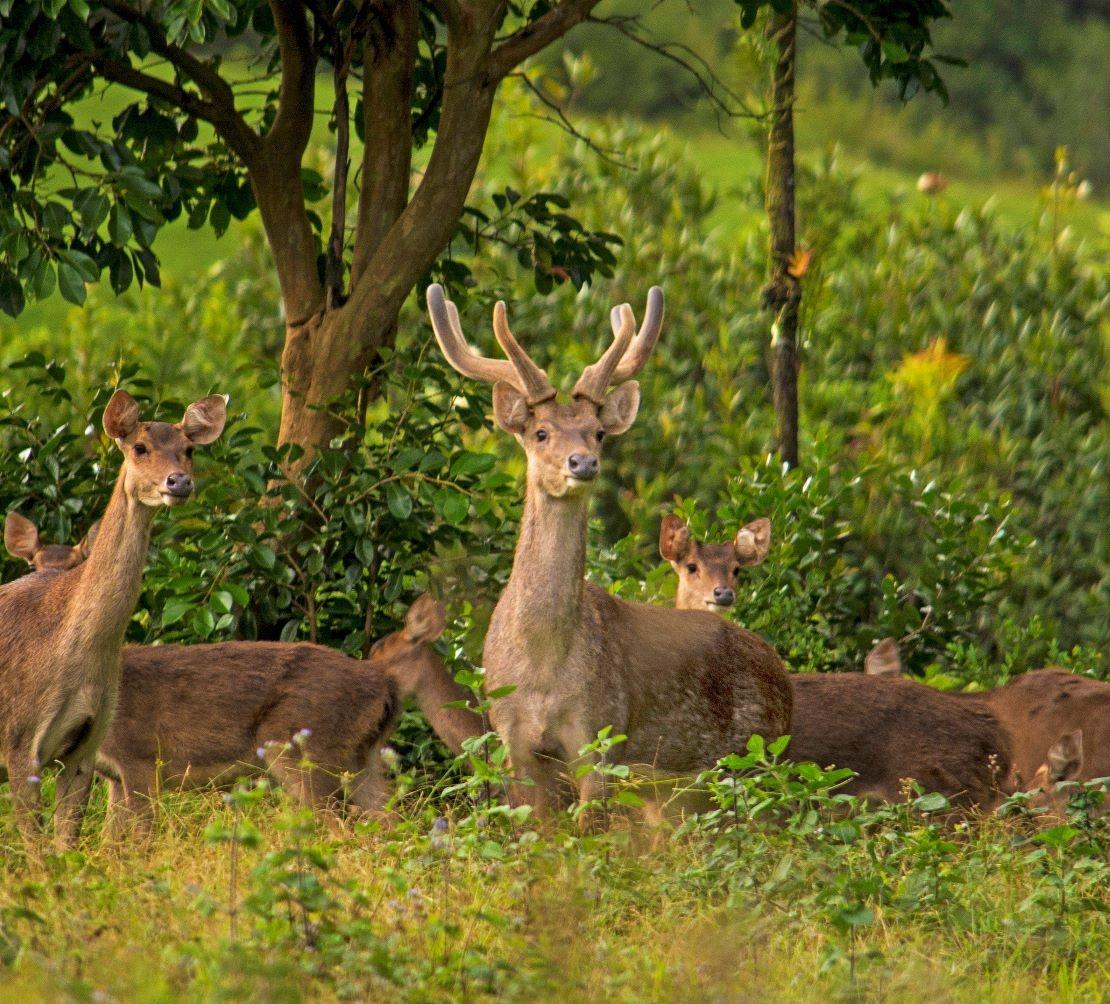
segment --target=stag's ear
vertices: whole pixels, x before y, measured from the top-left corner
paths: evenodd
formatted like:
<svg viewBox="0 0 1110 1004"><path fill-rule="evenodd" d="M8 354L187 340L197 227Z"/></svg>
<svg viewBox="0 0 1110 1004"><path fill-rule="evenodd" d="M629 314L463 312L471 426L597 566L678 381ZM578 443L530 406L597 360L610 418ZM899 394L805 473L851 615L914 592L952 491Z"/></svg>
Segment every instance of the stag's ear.
<svg viewBox="0 0 1110 1004"><path fill-rule="evenodd" d="M9 512L5 520L4 537L5 545L10 554L31 563L35 555L41 548L41 542L36 526L30 521L15 512Z"/></svg>
<svg viewBox="0 0 1110 1004"><path fill-rule="evenodd" d="M524 394L505 381L498 381L494 384L493 395L494 419L502 430L514 435L522 435L527 425L531 411Z"/></svg>
<svg viewBox="0 0 1110 1004"><path fill-rule="evenodd" d="M136 432L139 426L139 407L136 401L126 391L116 390L106 407L103 418L103 426L106 433L109 437L118 442L125 442Z"/></svg>
<svg viewBox="0 0 1110 1004"><path fill-rule="evenodd" d="M422 594L410 607L406 615L403 634L406 640L415 643L425 643L435 641L444 631L446 624L445 608L429 594Z"/></svg>
<svg viewBox="0 0 1110 1004"><path fill-rule="evenodd" d="M636 417L640 401L640 391L638 382L630 380L620 384L608 394L599 412L599 419L606 433L610 435L620 435L632 425Z"/></svg>
<svg viewBox="0 0 1110 1004"><path fill-rule="evenodd" d="M222 433L226 420L226 407L228 399L225 395L212 395L188 405L180 425L181 430L191 442L200 445L206 445L215 441Z"/></svg>
<svg viewBox="0 0 1110 1004"><path fill-rule="evenodd" d="M771 525L769 519L761 518L746 525L739 530L733 542L734 549L741 564L752 566L760 564L768 554L771 536Z"/></svg>
<svg viewBox="0 0 1110 1004"><path fill-rule="evenodd" d="M98 519L91 527L83 539L79 544L78 547L84 559L88 559L91 554L100 526L100 522Z"/></svg>
<svg viewBox="0 0 1110 1004"><path fill-rule="evenodd" d="M1077 778L1083 767L1083 735L1080 729L1061 736L1049 749L1046 755L1046 761L1051 781L1056 782L1069 781Z"/></svg>
<svg viewBox="0 0 1110 1004"><path fill-rule="evenodd" d="M689 528L680 518L673 514L669 514L663 517L660 529L659 547L660 555L666 560L672 562L681 562L690 551L691 543Z"/></svg>
<svg viewBox="0 0 1110 1004"><path fill-rule="evenodd" d="M903 668L899 651L896 643L892 637L883 639L875 645L865 658L865 674L875 676L896 676L902 674Z"/></svg>

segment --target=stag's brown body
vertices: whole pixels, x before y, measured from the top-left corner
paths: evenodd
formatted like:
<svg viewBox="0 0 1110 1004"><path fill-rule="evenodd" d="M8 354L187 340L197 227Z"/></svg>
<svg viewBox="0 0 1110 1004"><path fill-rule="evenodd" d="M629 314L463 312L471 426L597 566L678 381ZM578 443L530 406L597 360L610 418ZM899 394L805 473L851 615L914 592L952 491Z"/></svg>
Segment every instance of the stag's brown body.
<svg viewBox="0 0 1110 1004"><path fill-rule="evenodd" d="M269 771L302 804L322 809L334 808L345 795L349 811L373 813L383 808L387 793L379 752L394 730L403 698L413 694L441 738L456 753L466 737L481 732L481 718L468 710L443 707L466 696L429 644L443 630L443 610L429 600L412 605L405 629L379 641L363 661L322 646L290 643L234 642L199 645L133 646L124 649L118 712L101 750L97 767L110 778L110 799L117 821L127 818L117 811L128 808L143 829L149 822L149 801L160 787L189 788Z"/></svg>
<svg viewBox="0 0 1110 1004"><path fill-rule="evenodd" d="M464 375L494 383L494 413L499 426L519 439L528 459L525 511L510 579L495 608L485 643L484 660L490 689L516 688L492 703L490 720L509 747L513 769L535 783L513 785L511 798L529 803L541 815L575 792L583 802L596 796L603 782L597 771L568 779L567 767L606 725L628 739L608 752L608 760L650 770L657 775L685 775L713 765L718 758L744 747L753 732L772 738L789 729L791 693L784 667L773 649L760 638L704 612L673 611L622 601L584 580L590 486L599 473L601 438L625 431L634 421L639 402L639 387L631 378L642 368L658 336L662 320L662 294L653 289L643 327L633 338L634 320L627 304L613 311L614 343L601 359L582 374L568 404L560 404L546 374L527 356L508 329L503 303L494 310L494 334L511 362L480 357L467 345L454 308L435 285L427 293L435 334L449 362Z"/></svg>
<svg viewBox="0 0 1110 1004"><path fill-rule="evenodd" d="M37 573L0 587L0 746L7 764L13 804L26 843L34 850L40 836L40 775L44 768L57 767L55 823L57 840L63 846L71 846L77 836L91 781L96 751L106 733L115 705L124 633L138 598L154 512L158 506L176 504L192 493L191 463L192 443L212 442L224 427L224 398L207 398L189 407L181 425L139 422L137 404L124 392L116 392L105 412L105 428L126 457L99 531L97 544L86 562L66 571Z"/></svg>

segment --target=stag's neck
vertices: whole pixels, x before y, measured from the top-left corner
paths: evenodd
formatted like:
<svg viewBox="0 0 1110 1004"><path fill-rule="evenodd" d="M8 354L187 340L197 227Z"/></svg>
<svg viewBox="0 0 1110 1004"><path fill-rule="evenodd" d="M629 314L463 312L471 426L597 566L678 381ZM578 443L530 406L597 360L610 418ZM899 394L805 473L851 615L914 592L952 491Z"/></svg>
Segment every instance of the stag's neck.
<svg viewBox="0 0 1110 1004"><path fill-rule="evenodd" d="M69 605L70 619L84 639L111 647L120 645L138 600L149 546L154 509L130 498L124 488L124 478L122 470L99 528L93 551L80 568L80 574Z"/></svg>
<svg viewBox="0 0 1110 1004"><path fill-rule="evenodd" d="M522 524L510 577L501 601L512 614L516 632L529 647L550 650L556 659L559 654L553 650L570 646L582 618L586 546L589 512L589 496L555 499L530 486L526 499Z"/></svg>

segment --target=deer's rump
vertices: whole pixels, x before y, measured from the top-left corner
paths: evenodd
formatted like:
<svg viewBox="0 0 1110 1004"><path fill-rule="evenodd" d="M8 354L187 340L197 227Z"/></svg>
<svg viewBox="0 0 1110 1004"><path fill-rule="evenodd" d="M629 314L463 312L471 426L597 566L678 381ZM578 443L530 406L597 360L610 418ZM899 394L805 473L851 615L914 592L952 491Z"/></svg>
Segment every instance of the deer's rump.
<svg viewBox="0 0 1110 1004"><path fill-rule="evenodd" d="M320 767L347 770L352 737L363 737L365 746L372 745L398 718L400 703L391 681L341 653L321 646L258 642L231 642L196 646L131 646L124 650L119 703L114 723L100 751L109 774L113 764L159 763L166 779L188 775L191 782L202 783L227 771L242 773L266 767L257 752L268 743L288 744L299 730L307 729L304 753Z"/></svg>
<svg viewBox="0 0 1110 1004"><path fill-rule="evenodd" d="M904 679L846 674L793 674L794 710L788 756L795 761L812 761L822 766L848 767L860 775L845 787L848 792L897 801L904 779L913 778L928 791L939 791L960 805L990 806L1011 772L1011 745L1007 733L985 702L938 691Z"/></svg>

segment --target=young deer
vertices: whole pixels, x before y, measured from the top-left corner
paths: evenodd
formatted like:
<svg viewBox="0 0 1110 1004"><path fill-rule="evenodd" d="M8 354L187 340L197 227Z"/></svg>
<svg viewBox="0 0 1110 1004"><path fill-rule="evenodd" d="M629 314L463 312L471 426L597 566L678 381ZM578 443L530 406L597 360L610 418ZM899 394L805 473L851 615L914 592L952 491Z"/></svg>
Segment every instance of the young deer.
<svg viewBox="0 0 1110 1004"><path fill-rule="evenodd" d="M527 456L525 511L509 580L494 610L485 644L484 661L490 689L515 686L514 692L495 701L489 717L508 747L514 771L535 784L513 783L510 799L530 804L538 816L547 814L574 789L582 802L598 797L603 782L596 771L565 784L560 778L565 768L605 725L629 737L609 754L619 762L672 776L696 773L732 751L742 750L753 732L772 738L789 729L791 696L785 670L773 649L760 638L702 611L675 611L622 601L584 579L590 490L599 473L602 438L626 432L636 417L640 390L633 378L645 364L662 327L663 301L660 289L651 289L644 323L634 338L634 317L627 303L611 312L615 338L600 360L587 368L576 383L569 403L561 404L546 374L529 358L509 330L504 303L498 303L492 316L495 335L508 360L484 358L467 344L454 306L436 284L427 289L427 302L435 334L447 360L462 375L493 384L494 417L501 428L516 437Z"/></svg>
<svg viewBox="0 0 1110 1004"><path fill-rule="evenodd" d="M9 512L5 520L4 539L6 548L13 557L22 558L36 571L64 571L75 567L85 561L91 552L99 527L99 522L94 523L84 538L76 545L44 544L41 540L36 525L16 512Z"/></svg>
<svg viewBox="0 0 1110 1004"><path fill-rule="evenodd" d="M319 645L293 643L235 642L195 645L131 646L124 649L119 709L98 757L98 770L110 778L110 807L116 828L130 815L141 832L150 827L150 801L161 786L191 788L268 771L297 800L316 809L331 810L345 800L351 814L380 813L388 795L379 754L395 728L403 698L412 694L442 740L457 754L464 738L483 732L480 716L468 710L443 707L466 697L431 646L446 626L443 608L426 594L411 605L403 629L378 641L363 661Z"/></svg>
<svg viewBox="0 0 1110 1004"><path fill-rule="evenodd" d="M850 768L858 774L843 790L874 799L891 801L900 799L905 778L912 777L927 789L939 791L961 804L991 805L1010 770L1010 746L1007 735L987 708L909 681L871 678L860 674L791 674L794 700L789 755L794 760ZM661 526L660 552L680 576L675 606L688 609L709 609L723 612L734 603L734 582L741 566L761 563L770 548L771 523L764 518L744 526L729 544L708 544L694 540L687 526L675 515L667 515Z"/></svg>
<svg viewBox="0 0 1110 1004"><path fill-rule="evenodd" d="M188 406L181 423L140 422L138 405L127 393L117 390L104 412L104 430L119 446L124 459L111 499L100 523L96 546L82 564L62 572L28 575L0 588L0 749L7 763L12 800L19 826L29 847L35 849L41 835L39 774L50 765L60 766L56 783L55 835L60 846L71 846L77 838L93 772L95 754L107 730L116 701L124 633L138 599L154 513L160 507L180 504L193 493L192 456L194 445L212 443L221 433L225 420L225 398L211 396Z"/></svg>
<svg viewBox="0 0 1110 1004"><path fill-rule="evenodd" d="M1014 755L1014 786L1019 790L1039 776L1057 781L1070 780L1086 781L1110 775L1110 683L1095 680L1057 668L1046 668L1021 674L1003 686L990 691L954 696L985 702L1010 734ZM869 655L865 665L868 673L902 674L902 665L896 642L885 638Z"/></svg>

